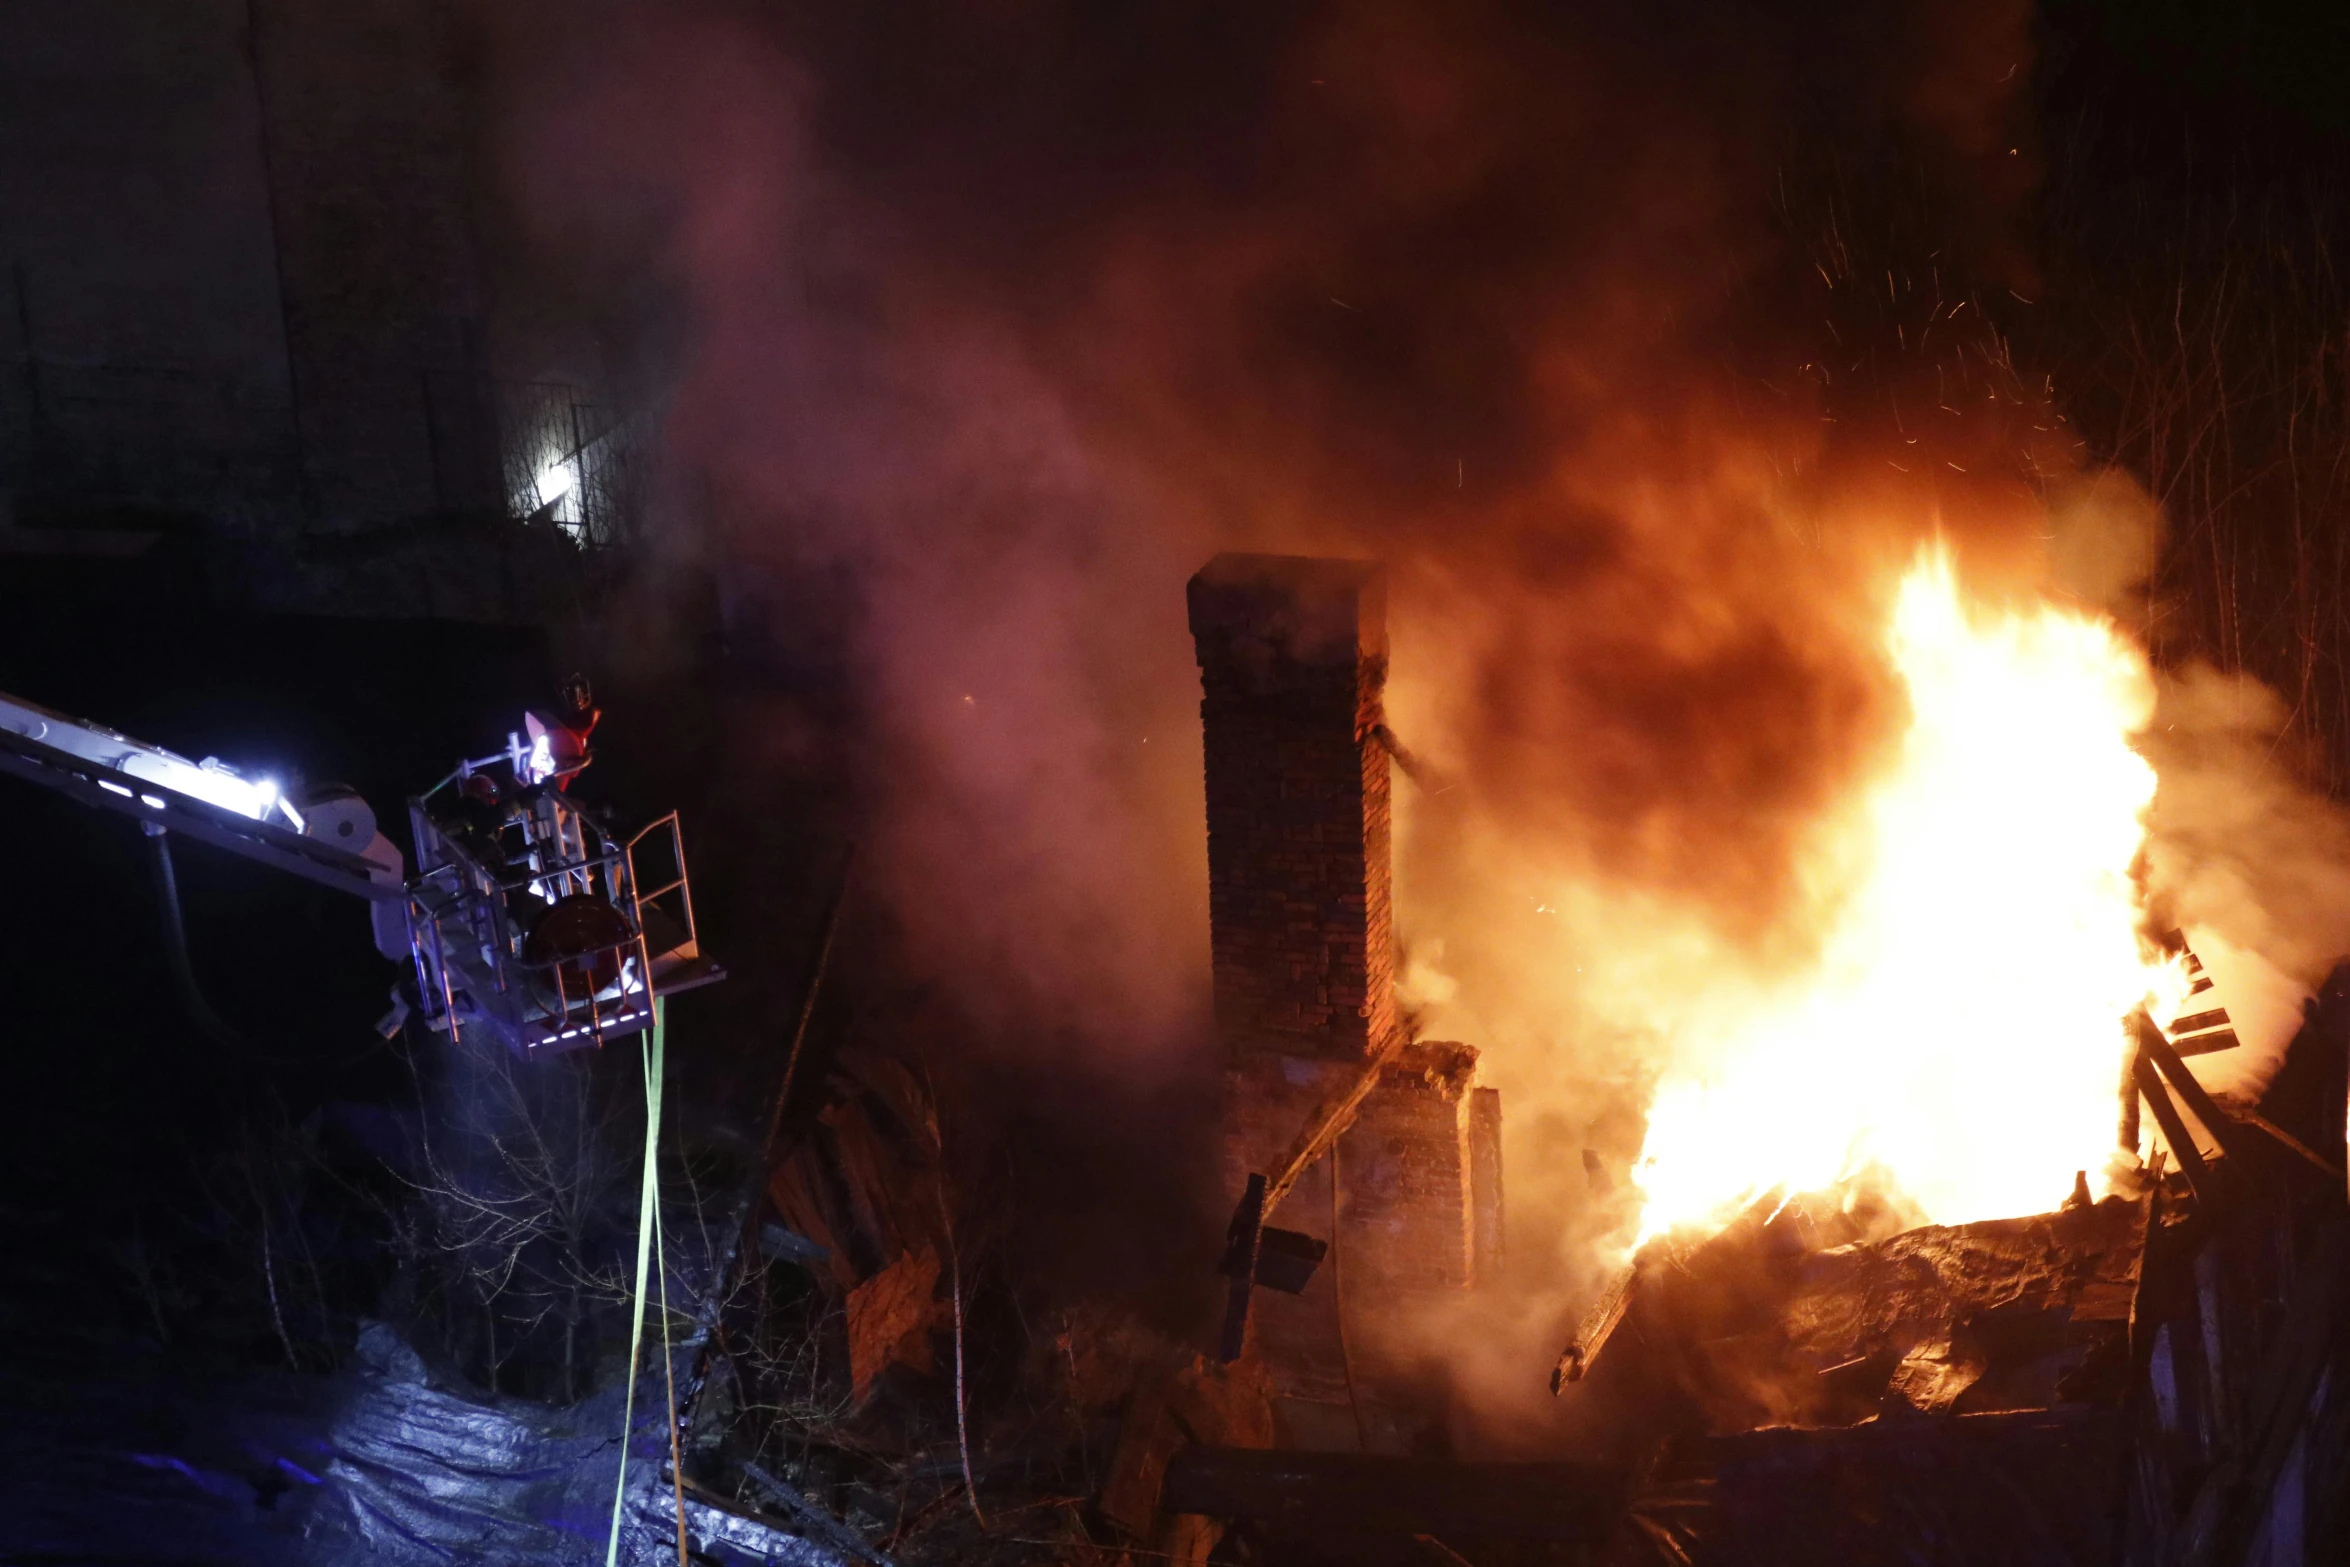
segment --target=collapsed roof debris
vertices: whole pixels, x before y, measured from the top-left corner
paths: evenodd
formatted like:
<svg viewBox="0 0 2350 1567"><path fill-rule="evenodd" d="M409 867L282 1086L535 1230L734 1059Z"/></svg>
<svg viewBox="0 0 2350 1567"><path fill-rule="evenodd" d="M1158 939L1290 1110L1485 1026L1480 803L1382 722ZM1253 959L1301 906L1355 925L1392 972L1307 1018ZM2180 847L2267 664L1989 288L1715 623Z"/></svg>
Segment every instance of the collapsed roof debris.
<svg viewBox="0 0 2350 1567"><path fill-rule="evenodd" d="M1812 1560L2057 1563L2126 1562L2301 1560L2299 1545L2341 1525L2339 1489L2322 1482L2350 1464L2350 1411L2332 1390L2350 1364L2340 1327L2350 1235L2340 1179L2307 1145L2338 1133L2350 996L2338 976L2258 1109L2224 1107L2192 1085L2182 1094L2211 1135L2245 1117L2218 1156L2165 1176L2161 1152L2138 1194L2033 1217L1843 1240L1839 1215L1773 1196L1697 1247L1652 1246L1618 1279L1561 1364L1581 1367L1583 1389L1650 1444L1644 1491L1670 1518L1649 1526L1667 1560L1709 1564ZM2135 1076L2149 1096L2191 1080L2173 1054L2156 1077ZM2274 1138L2247 1138L2252 1116L2277 1129ZM2155 1032L2140 1063L2166 1049Z"/></svg>

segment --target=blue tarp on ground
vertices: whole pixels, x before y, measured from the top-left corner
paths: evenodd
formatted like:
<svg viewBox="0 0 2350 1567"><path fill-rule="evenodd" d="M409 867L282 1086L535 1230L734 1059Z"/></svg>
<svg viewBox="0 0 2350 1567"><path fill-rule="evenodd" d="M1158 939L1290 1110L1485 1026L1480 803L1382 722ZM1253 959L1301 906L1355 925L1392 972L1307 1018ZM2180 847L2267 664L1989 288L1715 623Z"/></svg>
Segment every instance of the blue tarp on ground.
<svg viewBox="0 0 2350 1567"><path fill-rule="evenodd" d="M472 1399L435 1384L418 1358L388 1326L366 1328L350 1367L326 1376L264 1375L200 1386L115 1373L78 1385L11 1386L0 1428L0 1562L45 1564L199 1564L422 1567L461 1563L602 1564L617 1472L623 1393L617 1387L562 1410L515 1399ZM662 1475L667 1456L665 1409L639 1401L619 1559L636 1565L676 1560L674 1499ZM696 1549L731 1563L773 1562L782 1567L841 1567L830 1551L752 1521L689 1504L688 1530Z"/></svg>

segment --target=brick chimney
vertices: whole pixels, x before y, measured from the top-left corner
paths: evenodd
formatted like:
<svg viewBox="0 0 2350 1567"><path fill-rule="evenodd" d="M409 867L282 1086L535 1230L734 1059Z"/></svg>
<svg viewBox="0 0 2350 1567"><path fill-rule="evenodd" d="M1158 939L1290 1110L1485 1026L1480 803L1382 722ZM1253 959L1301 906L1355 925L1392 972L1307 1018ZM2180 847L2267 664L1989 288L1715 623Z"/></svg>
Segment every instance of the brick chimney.
<svg viewBox="0 0 2350 1567"><path fill-rule="evenodd" d="M1397 1027L1392 991L1389 755L1380 739L1387 662L1384 570L1373 562L1223 553L1192 578L1188 590L1190 624L1202 673L1214 1000L1218 1030L1229 1046L1253 1042L1332 1059L1360 1059L1375 1050Z"/></svg>
<svg viewBox="0 0 2350 1567"><path fill-rule="evenodd" d="M1268 1174L1330 1095L1358 1079L1366 1062L1406 1026L1393 1001L1389 758L1382 719L1387 660L1384 570L1373 562L1224 553L1190 579L1188 611L1202 677L1214 1005L1223 1058L1222 1177L1235 1200L1250 1173ZM1411 1367L1386 1355L1374 1330L1405 1294L1464 1288L1500 1260L1499 1096L1474 1086L1477 1052L1464 1044L1400 1042L1338 1148L1302 1179L1274 1221L1337 1242L1347 1298L1337 1296L1338 1265L1324 1268L1298 1297L1257 1290L1250 1340L1270 1371L1282 1446L1400 1448L1429 1417L1410 1392ZM1356 1335L1351 1372L1340 1309Z"/></svg>

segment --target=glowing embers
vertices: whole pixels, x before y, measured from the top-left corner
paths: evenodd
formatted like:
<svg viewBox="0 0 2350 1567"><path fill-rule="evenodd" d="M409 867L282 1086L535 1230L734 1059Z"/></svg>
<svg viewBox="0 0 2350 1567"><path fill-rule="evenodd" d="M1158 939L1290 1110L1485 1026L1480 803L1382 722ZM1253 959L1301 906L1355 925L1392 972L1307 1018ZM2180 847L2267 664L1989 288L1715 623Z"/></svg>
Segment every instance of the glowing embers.
<svg viewBox="0 0 2350 1567"><path fill-rule="evenodd" d="M1832 1201L1764 1195L1712 1235L1677 1234L1649 1241L1586 1319L1554 1373L1553 1391L1589 1375L1637 1401L1636 1387L1669 1378L1711 1430L1724 1434L1771 1425L1850 1426L1896 1411L1963 1414L2122 1402L2130 1388L2129 1329L2152 1211L2148 1201L2116 1198L2035 1215L1885 1233L1887 1216L1846 1212ZM1605 1353L1611 1335L1642 1347L1634 1354Z"/></svg>
<svg viewBox="0 0 2350 1567"><path fill-rule="evenodd" d="M2152 997L2165 1017L2187 989L2179 970L2145 947L2132 871L2157 779L2131 741L2152 715L2154 688L2144 655L2108 622L2042 602L1985 609L1965 603L1946 553L1926 552L1903 581L1886 633L1885 651L1907 694L1910 720L1889 768L1851 807L1832 918L1813 970L1706 1037L1685 1039L1658 1086L1635 1180L1643 1196L1642 1240L1682 1224L1718 1225L1764 1190L1818 1192L1857 1182L1910 1211L1913 1222L1957 1223L2053 1210L2084 1169L2100 1194L2115 1143L2125 1015Z"/></svg>

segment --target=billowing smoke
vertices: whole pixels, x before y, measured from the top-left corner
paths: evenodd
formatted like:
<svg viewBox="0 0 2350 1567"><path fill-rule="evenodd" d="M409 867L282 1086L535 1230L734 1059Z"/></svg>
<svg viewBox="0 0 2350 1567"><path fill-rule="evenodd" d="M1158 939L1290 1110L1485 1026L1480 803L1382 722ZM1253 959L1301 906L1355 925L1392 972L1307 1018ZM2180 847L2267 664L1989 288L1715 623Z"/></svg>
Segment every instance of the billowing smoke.
<svg viewBox="0 0 2350 1567"><path fill-rule="evenodd" d="M2301 1022L2303 1005L2350 950L2350 815L2318 789L2282 697L2255 678L2196 660L2157 672L2157 711L2139 743L2161 780L2149 817L2143 876L2150 926L2183 931L2216 981L2243 1049L2198 1060L2202 1080L2225 1095L2255 1097L2273 1075ZM2050 586L2145 636L2161 605L2149 596L2167 530L2160 509L2133 478L2105 469L2053 488L2048 511Z"/></svg>
<svg viewBox="0 0 2350 1567"><path fill-rule="evenodd" d="M607 8L510 41L519 74L510 163L542 238L673 325L671 446L714 496L715 535L700 542L730 581L771 562L837 582L870 693L872 758L905 907L951 963L978 959L1004 991L1089 1021L1156 1016L1197 985L1200 913L1191 689L1179 583L1210 549L1240 545L1378 554L1401 573L1397 710L1503 817L1571 838L1626 880L1761 924L1787 894L1789 841L1880 725L1878 681L1852 640L1895 533L1970 520L2014 467L1968 486L1957 454L2005 415L1902 435L1916 461L1886 466L1875 442L1920 369L1867 342L1830 361L1838 326L1963 310L1961 282L1859 274L1881 243L1832 233L1841 187L1792 191L1788 169L1898 140L1962 208L1974 262L2003 249L2004 120L2024 63L2020 10L1628 7L1561 19L1494 6L1297 8L1226 17L1189 8L975 7L846 16L715 5Z"/></svg>
<svg viewBox="0 0 2350 1567"><path fill-rule="evenodd" d="M2022 96L2031 74L2023 5L1181 6L776 7L703 3L569 8L510 27L509 173L536 231L674 389L666 437L704 527L672 547L709 565L742 615L815 618L852 651L879 879L912 951L989 1035L1105 1094L1139 1095L1199 1060L1207 972L1196 684L1182 612L1183 578L1218 548L1284 549L1385 558L1395 570L1391 724L1423 765L1399 789L1399 912L1411 999L1432 1031L1480 1044L1511 1105L1510 1193L1531 1276L1572 1279L1582 1241L1558 1215L1592 1212L1583 1149L1621 1176L1673 997L1721 997L1803 961L1837 895L1823 813L1875 764L1901 716L1878 642L1890 584L1930 532L1952 538L1972 580L2116 598L2144 575L2039 378L2012 363L1998 315L2033 288L2015 214L2033 171ZM2164 700L2196 744L2170 773L2152 874L2181 907L2304 981L2349 934L2282 918L2264 849L2327 816L2189 801L2264 744L2259 694L2188 676Z"/></svg>

